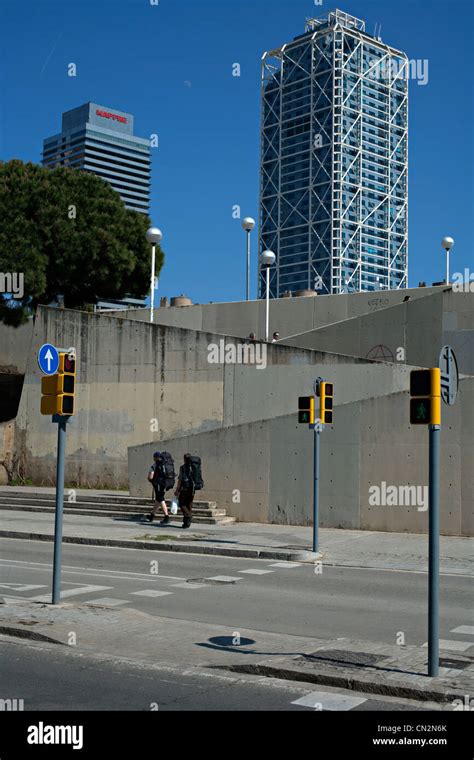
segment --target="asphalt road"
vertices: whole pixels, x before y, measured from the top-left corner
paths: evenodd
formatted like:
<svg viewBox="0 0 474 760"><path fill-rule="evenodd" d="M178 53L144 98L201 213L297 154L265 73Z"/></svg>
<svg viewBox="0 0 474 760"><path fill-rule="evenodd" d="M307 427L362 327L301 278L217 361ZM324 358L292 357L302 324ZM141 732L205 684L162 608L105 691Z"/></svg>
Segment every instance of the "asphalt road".
<svg viewBox="0 0 474 760"><path fill-rule="evenodd" d="M427 577L424 573L325 567L315 574L315 565L138 550L63 545L62 597L63 601L134 608L155 616L227 626L230 632L242 629L335 640L339 637L395 643L398 632L404 631L407 645L426 642L426 609ZM179 658L168 669L58 647L53 645L2 637L2 692L25 699L25 710L150 710L153 703L160 710L314 710L319 703L323 710L440 710L439 706L387 698L376 699L350 691L232 673L190 672L189 668L179 666ZM0 539L0 596L51 601L52 543ZM472 578L445 575L441 579L441 637L454 642L474 644L474 637L452 629L472 625L473 593Z"/></svg>
<svg viewBox="0 0 474 760"><path fill-rule="evenodd" d="M405 633L405 643L419 645L427 641L427 575L423 573L326 567L318 575L313 565L248 559L82 546L64 544L63 549L62 593L65 601L91 602L98 601L131 607L161 616L229 626L232 630L249 629L331 639L343 637L395 644L398 632ZM52 572L52 543L0 539L0 594L50 601ZM441 578L441 608L440 637L445 640L466 641L466 637L452 632L458 626L473 626L474 592L472 578L444 574ZM198 581L203 585L188 585L189 580Z"/></svg>
<svg viewBox="0 0 474 760"><path fill-rule="evenodd" d="M0 636L0 649L2 660L2 690L23 699L25 711L59 710L63 711L84 710L171 711L256 710L277 711L339 710L352 711L395 711L440 709L438 705L432 705L388 698L374 699L356 692L261 677L190 673L172 669L168 672L158 668L116 661L105 660L63 649L56 646L19 641ZM302 699L303 704L294 704Z"/></svg>

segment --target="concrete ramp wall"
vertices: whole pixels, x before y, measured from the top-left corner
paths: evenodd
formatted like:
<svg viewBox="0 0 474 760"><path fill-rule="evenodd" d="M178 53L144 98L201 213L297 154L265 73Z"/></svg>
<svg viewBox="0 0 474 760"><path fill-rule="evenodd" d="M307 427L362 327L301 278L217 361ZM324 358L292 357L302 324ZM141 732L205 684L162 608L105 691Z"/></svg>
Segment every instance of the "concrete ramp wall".
<svg viewBox="0 0 474 760"><path fill-rule="evenodd" d="M334 350L358 357L383 358L387 361L398 361L397 353L401 347L405 353L401 361L414 366L438 366L440 347L449 343L454 349L458 360L460 373L474 375L474 293L454 293L450 290L444 290L425 298L411 299L405 302L387 306L374 313L367 313L308 331L284 340L284 344L322 351Z"/></svg>
<svg viewBox="0 0 474 760"><path fill-rule="evenodd" d="M428 427L411 427L408 423L409 395L405 392L335 406L335 426L326 427L321 441L321 526L328 527L423 533L427 531L428 519L423 503L397 506L371 504L371 486L386 486L423 488L428 485ZM205 485L204 498L215 500L232 515L244 521L305 525L312 524L312 479L313 433L305 426L297 424L295 413L275 418L163 441L161 445L172 453L178 463L186 451L202 456ZM474 377L461 380L459 397L455 407L442 407L441 530L444 535L472 536L474 532L474 449L472 435L474 420ZM147 492L146 472L152 460L153 444L129 448L130 491L140 497Z"/></svg>
<svg viewBox="0 0 474 760"><path fill-rule="evenodd" d="M411 300L426 298L443 291L444 287L420 288L332 295L325 295L272 299L270 303L270 332L278 331L281 337L295 335L343 320L350 319L367 313L372 314L391 306L403 303L408 294ZM212 333L247 337L253 332L259 339L265 335L265 300L223 303L197 304L181 307L156 308L154 314L154 323L204 331ZM149 310L140 309L121 314L127 318L145 321L149 321ZM336 344L330 350L342 352Z"/></svg>
<svg viewBox="0 0 474 760"><path fill-rule="evenodd" d="M323 353L285 346L268 345L265 369L256 365L232 363L210 363L209 347L224 339L218 335L75 311L40 308L36 317L19 409L15 424L18 460L24 463L23 475L35 484L52 484L55 478L56 428L51 419L40 415L41 375L37 365L37 351L43 343L49 342L59 347L76 346L78 361L76 413L68 427L66 477L67 483L85 487L127 488L127 448L143 442L152 442L199 433L290 413L295 409L297 396L311 393L314 379L319 375L330 377L336 384L339 404L408 389L409 367L375 363L336 354ZM225 345L241 346L238 338L225 338Z"/></svg>

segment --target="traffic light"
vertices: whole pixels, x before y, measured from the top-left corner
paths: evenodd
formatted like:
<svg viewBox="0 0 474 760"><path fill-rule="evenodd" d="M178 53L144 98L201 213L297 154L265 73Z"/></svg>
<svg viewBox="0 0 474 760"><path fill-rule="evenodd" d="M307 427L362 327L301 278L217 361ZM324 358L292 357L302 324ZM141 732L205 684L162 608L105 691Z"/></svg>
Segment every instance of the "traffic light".
<svg viewBox="0 0 474 760"><path fill-rule="evenodd" d="M322 424L333 424L333 407L334 387L333 383L322 381L319 386L320 408L320 413L319 417Z"/></svg>
<svg viewBox="0 0 474 760"><path fill-rule="evenodd" d="M415 425L424 424L441 425L441 380L439 367L434 369L416 370L412 371L410 375L410 423Z"/></svg>
<svg viewBox="0 0 474 760"><path fill-rule="evenodd" d="M58 371L55 375L48 376L42 378L41 387L42 394L41 403L41 415L54 415L69 416L74 414L75 387L76 371L76 361L75 357L67 353L60 353Z"/></svg>
<svg viewBox="0 0 474 760"><path fill-rule="evenodd" d="M298 402L298 423L303 424L314 424L315 420L315 405L314 396L310 396L308 397L299 397Z"/></svg>

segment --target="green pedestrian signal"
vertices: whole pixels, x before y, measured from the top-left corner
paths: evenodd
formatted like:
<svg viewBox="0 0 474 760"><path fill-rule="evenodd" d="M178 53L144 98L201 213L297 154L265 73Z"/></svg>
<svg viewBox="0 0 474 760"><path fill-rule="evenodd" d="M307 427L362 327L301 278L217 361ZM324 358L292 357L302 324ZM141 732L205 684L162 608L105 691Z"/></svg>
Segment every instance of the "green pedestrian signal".
<svg viewBox="0 0 474 760"><path fill-rule="evenodd" d="M298 402L298 424L314 424L314 396L309 396L307 397L299 397Z"/></svg>
<svg viewBox="0 0 474 760"><path fill-rule="evenodd" d="M431 399L410 399L410 424L429 424L431 419Z"/></svg>
<svg viewBox="0 0 474 760"><path fill-rule="evenodd" d="M441 393L440 368L433 368L422 370L413 370L410 374L410 393L411 397L410 404L410 423L414 425L441 425L441 419L440 400Z"/></svg>

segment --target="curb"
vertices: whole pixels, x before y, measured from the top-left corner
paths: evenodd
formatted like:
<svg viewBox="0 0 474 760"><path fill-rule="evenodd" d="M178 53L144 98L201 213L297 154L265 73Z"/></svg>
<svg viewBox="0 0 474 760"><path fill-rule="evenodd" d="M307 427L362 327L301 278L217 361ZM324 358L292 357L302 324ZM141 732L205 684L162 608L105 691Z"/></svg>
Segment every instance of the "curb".
<svg viewBox="0 0 474 760"><path fill-rule="evenodd" d="M55 644L65 646L64 642L58 640L41 633L21 628L17 628L13 626L8 626L0 625L0 635L5 635L23 639Z"/></svg>
<svg viewBox="0 0 474 760"><path fill-rule="evenodd" d="M91 538L72 536L63 536L63 543L121 548L126 548L211 555L261 559L273 559L287 561L311 562L321 558L323 554L305 550L296 550L274 549L270 550L250 549L233 549L225 547L212 547L189 544L184 544L160 542L154 542L120 539L111 539ZM53 542L55 537L49 534L31 533L16 531L0 530L0 537Z"/></svg>
<svg viewBox="0 0 474 760"><path fill-rule="evenodd" d="M292 681L301 681L321 685L332 686L375 695L389 696L416 700L422 702L436 702L442 704L450 703L456 699L464 699L464 692L460 690L441 690L431 686L426 689L421 689L405 684L373 681L370 677L341 675L331 672L307 672L269 665L259 664L238 665L224 666L232 672L269 677Z"/></svg>

